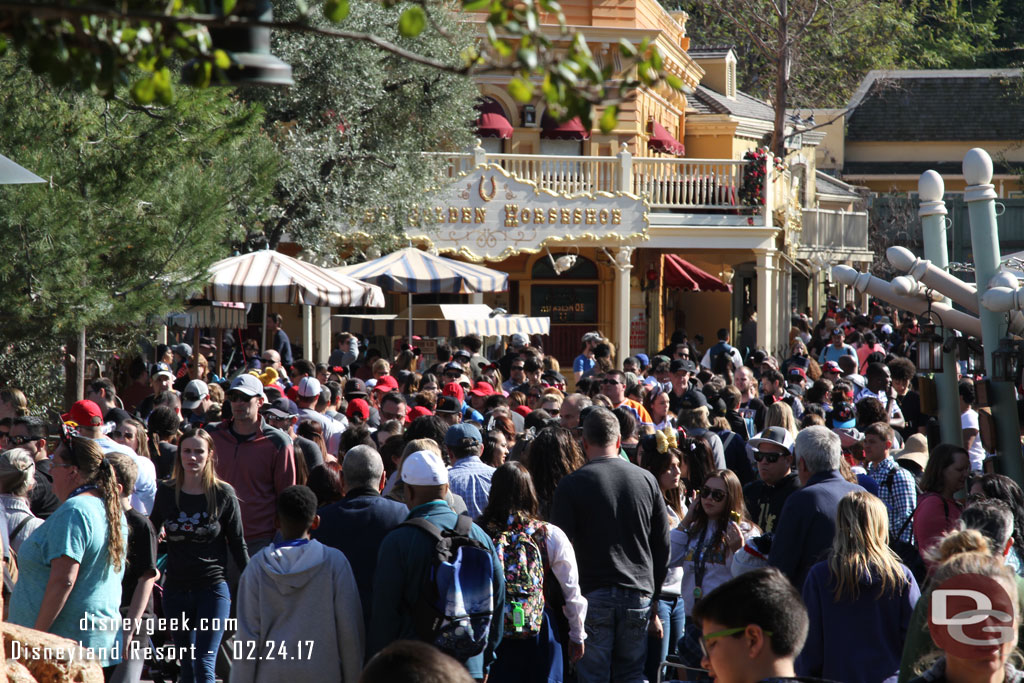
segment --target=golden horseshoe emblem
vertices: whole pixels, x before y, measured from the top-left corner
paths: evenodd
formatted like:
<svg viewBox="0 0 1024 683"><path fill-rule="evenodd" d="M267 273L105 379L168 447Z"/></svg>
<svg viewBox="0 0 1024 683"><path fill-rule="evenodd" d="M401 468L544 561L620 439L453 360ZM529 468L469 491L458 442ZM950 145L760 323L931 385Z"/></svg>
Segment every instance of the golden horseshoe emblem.
<svg viewBox="0 0 1024 683"><path fill-rule="evenodd" d="M488 202L496 196L497 187L496 189L496 181L493 175L490 178L490 193L485 192L484 186L485 178L481 177L478 186L478 194L483 201Z"/></svg>

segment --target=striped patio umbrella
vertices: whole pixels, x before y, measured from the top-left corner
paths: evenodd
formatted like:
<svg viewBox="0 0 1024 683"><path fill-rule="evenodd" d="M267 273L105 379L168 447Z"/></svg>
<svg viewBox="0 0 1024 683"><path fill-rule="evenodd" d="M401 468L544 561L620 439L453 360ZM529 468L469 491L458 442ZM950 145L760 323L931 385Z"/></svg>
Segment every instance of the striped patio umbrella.
<svg viewBox="0 0 1024 683"><path fill-rule="evenodd" d="M346 276L375 284L388 291L406 293L477 293L503 291L508 288L508 274L484 267L461 262L434 255L416 248L405 248L369 262L330 269Z"/></svg>
<svg viewBox="0 0 1024 683"><path fill-rule="evenodd" d="M384 307L384 297L381 288L314 265L272 250L262 250L228 258L215 263L209 268L210 278L204 290L205 298L215 301L286 304L328 307L360 306Z"/></svg>
<svg viewBox="0 0 1024 683"><path fill-rule="evenodd" d="M409 293L409 316L407 327L408 339L413 338L412 293L476 293L502 291L508 289L508 274L498 271L441 257L419 249L409 247L365 263L331 269L348 276L376 284L388 291Z"/></svg>

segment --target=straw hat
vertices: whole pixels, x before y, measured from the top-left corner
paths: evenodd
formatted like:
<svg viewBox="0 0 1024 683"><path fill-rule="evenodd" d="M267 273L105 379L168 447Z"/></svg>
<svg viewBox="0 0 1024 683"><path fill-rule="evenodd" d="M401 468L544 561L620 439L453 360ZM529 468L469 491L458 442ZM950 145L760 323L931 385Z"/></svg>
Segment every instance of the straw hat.
<svg viewBox="0 0 1024 683"><path fill-rule="evenodd" d="M906 460L914 463L924 470L927 464L929 457L929 452L927 439L923 434L915 433L907 438L904 449L895 455L896 461Z"/></svg>

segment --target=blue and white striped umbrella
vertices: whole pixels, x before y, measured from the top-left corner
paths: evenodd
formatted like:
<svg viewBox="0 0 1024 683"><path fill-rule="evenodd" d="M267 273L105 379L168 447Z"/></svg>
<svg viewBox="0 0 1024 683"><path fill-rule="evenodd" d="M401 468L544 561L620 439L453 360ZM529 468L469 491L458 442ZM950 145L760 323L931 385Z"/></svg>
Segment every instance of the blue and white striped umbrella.
<svg viewBox="0 0 1024 683"><path fill-rule="evenodd" d="M387 291L407 293L475 293L505 291L508 287L508 274L491 269L445 258L414 248L406 248L368 262L331 269L336 272L361 281L374 284Z"/></svg>

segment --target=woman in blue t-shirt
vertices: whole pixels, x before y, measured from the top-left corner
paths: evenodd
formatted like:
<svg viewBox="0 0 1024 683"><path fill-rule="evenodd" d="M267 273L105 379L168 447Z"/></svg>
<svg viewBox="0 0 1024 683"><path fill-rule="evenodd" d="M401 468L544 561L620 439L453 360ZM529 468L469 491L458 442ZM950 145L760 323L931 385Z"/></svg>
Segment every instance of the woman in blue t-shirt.
<svg viewBox="0 0 1024 683"><path fill-rule="evenodd" d="M174 464L174 476L158 486L151 519L155 531L166 530L168 558L164 594L164 616L188 627L172 629L176 650L192 652L193 657L182 657L179 683L214 683L216 655L223 635L231 604L226 578L229 550L241 573L248 561L238 501L233 488L216 477L214 466L214 444L209 434L202 428L185 433L179 443L179 454Z"/></svg>
<svg viewBox="0 0 1024 683"><path fill-rule="evenodd" d="M58 508L21 546L18 559L19 577L12 594L9 621L78 641L103 667L115 666L121 658L117 646L120 628L119 608L126 547L127 530L113 469L96 442L88 438L68 436L53 455L51 474L54 492L62 502Z"/></svg>

